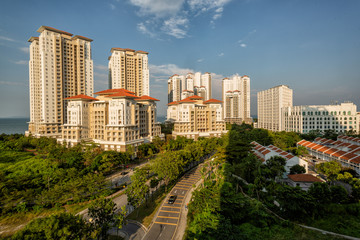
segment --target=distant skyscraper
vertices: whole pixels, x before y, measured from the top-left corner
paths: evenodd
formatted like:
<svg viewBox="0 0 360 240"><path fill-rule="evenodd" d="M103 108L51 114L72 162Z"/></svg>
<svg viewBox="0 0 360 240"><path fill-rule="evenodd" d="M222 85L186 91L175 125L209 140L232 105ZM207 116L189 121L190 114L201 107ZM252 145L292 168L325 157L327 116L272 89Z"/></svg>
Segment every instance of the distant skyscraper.
<svg viewBox="0 0 360 240"><path fill-rule="evenodd" d="M116 48L112 48L111 51L112 54L109 58L109 87L112 89L118 89L123 88L133 92L138 96L149 95L150 92L149 87L149 79L148 56L148 52L142 51L137 51L130 49Z"/></svg>
<svg viewBox="0 0 360 240"><path fill-rule="evenodd" d="M285 130L282 122L281 113L281 109L284 107L293 107L293 90L288 87L289 86L284 85L280 85L257 93L257 97L258 101L258 123L257 127L267 129L273 131L281 131Z"/></svg>
<svg viewBox="0 0 360 240"><path fill-rule="evenodd" d="M45 26L41 26L37 31L41 35L38 37L33 37L29 38L30 46L29 77L30 103L30 114L29 131L25 134L31 134L35 136L42 136L57 137L61 135L61 126L66 120L66 112L67 100L64 98L80 94L93 95L93 62L91 56L91 39L77 35L73 36L73 34L53 28Z"/></svg>
<svg viewBox="0 0 360 240"><path fill-rule="evenodd" d="M242 122L251 123L253 122L250 116L250 78L245 75L243 76L235 75L232 79L224 78L222 83L223 85L222 94L223 100L224 118L225 122L242 124Z"/></svg>
<svg viewBox="0 0 360 240"><path fill-rule="evenodd" d="M207 72L203 74L199 72L194 74L189 72L187 75L180 76L176 74L170 77L168 81L168 103L181 100L189 97L195 95L203 97L204 101L211 99L211 74Z"/></svg>

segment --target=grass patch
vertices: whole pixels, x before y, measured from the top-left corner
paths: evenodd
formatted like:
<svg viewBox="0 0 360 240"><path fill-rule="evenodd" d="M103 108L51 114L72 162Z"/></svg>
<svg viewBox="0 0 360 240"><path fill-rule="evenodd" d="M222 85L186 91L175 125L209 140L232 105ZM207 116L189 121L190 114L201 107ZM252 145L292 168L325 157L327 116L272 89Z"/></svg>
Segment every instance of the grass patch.
<svg viewBox="0 0 360 240"><path fill-rule="evenodd" d="M109 235L107 239L110 240L124 240L124 238L120 237L121 236Z"/></svg>
<svg viewBox="0 0 360 240"><path fill-rule="evenodd" d="M160 207L162 202L166 196L168 194L166 193L162 193L154 200L153 201L149 201L147 207L145 203L131 213L127 218L128 219L134 220L139 222L143 224L147 229L150 225L156 213Z"/></svg>

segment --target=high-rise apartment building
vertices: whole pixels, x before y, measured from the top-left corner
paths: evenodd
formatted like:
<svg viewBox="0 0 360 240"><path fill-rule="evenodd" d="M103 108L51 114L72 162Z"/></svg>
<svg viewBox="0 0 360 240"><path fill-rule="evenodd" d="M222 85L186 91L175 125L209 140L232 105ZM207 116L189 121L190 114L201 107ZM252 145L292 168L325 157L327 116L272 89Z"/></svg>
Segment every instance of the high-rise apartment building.
<svg viewBox="0 0 360 240"><path fill-rule="evenodd" d="M37 31L41 35L38 37L33 37L29 38L30 46L29 77L30 103L30 116L29 129L26 133L27 135L40 136L57 137L61 136L61 126L65 123L67 111L66 110L67 100L64 100L71 96L82 94L92 96L93 92L93 63L91 55L91 39L77 35L73 36L73 34L53 28L45 26L41 26Z"/></svg>
<svg viewBox="0 0 360 240"><path fill-rule="evenodd" d="M316 130L322 132L329 130L333 130L337 133L343 133L351 131L355 133L359 132L359 127L358 123L359 119L359 115L357 113L357 106L350 102L343 103L334 105L318 105L300 106L286 107L282 108L282 122L283 130L290 132L291 131L302 133L308 133L311 131Z"/></svg>
<svg viewBox="0 0 360 240"><path fill-rule="evenodd" d="M242 76L236 75L231 78L224 78L222 82L222 93L224 114L224 118L225 122L241 124L243 122L251 124L252 120L250 116L250 79L247 75Z"/></svg>
<svg viewBox="0 0 360 240"><path fill-rule="evenodd" d="M149 86L149 79L148 56L148 52L138 50L138 51L130 49L116 48L111 48L111 55L109 58L108 69L109 67L109 87L112 89L119 89L123 88L133 92L138 96L149 95L150 91Z"/></svg>
<svg viewBox="0 0 360 240"><path fill-rule="evenodd" d="M85 95L79 95L68 98L68 107L67 122L63 126L62 137L57 140L60 142L72 146L84 141L92 141L100 146L105 150L127 151L128 146L133 146L136 152L138 146L144 143L149 142L156 136L162 137L160 123L156 123L156 103L157 99L144 95L140 97L133 94L133 92L123 89L110 89L95 93L97 98L90 97Z"/></svg>
<svg viewBox="0 0 360 240"><path fill-rule="evenodd" d="M289 86L284 85L280 85L263 91L257 93L258 109L258 120L257 127L267 129L273 131L281 131L285 130L282 122L281 113L281 109L284 107L293 107L293 90L288 87Z"/></svg>
<svg viewBox="0 0 360 240"><path fill-rule="evenodd" d="M172 134L174 136L183 136L194 139L198 139L198 137L218 137L227 132L226 129L225 123L222 116L222 110L221 101L214 99L210 99L204 102L203 97L194 95L189 97L182 100L176 102L172 102L168 104L168 118L174 122L174 130Z"/></svg>
<svg viewBox="0 0 360 240"><path fill-rule="evenodd" d="M207 72L203 74L199 72L194 74L189 72L187 75L180 76L176 74L170 77L168 81L168 103L182 100L194 95L201 96L205 100L211 99L211 74Z"/></svg>

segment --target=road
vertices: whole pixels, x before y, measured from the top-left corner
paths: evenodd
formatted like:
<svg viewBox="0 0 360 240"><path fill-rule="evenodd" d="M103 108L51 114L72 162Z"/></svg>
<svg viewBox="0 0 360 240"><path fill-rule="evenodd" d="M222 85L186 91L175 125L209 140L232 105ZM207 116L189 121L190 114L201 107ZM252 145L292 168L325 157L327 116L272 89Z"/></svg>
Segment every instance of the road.
<svg viewBox="0 0 360 240"><path fill-rule="evenodd" d="M151 227L143 239L154 240L166 240L174 238L174 234L178 226L180 221L181 211L185 209L184 200L187 193L192 187L192 185L199 181L201 177L199 170L200 168L198 167L185 175L173 188L168 196L162 204L153 223ZM168 204L168 197L171 195L177 195L177 198L173 204Z"/></svg>

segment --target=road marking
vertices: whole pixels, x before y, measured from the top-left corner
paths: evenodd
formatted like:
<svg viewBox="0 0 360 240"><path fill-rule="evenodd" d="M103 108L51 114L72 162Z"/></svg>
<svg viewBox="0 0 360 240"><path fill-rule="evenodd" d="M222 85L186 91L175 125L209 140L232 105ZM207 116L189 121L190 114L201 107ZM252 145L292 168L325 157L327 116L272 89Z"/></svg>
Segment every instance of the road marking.
<svg viewBox="0 0 360 240"><path fill-rule="evenodd" d="M160 212L164 212L175 213L181 213L179 212L172 211L160 210L160 211Z"/></svg>
<svg viewBox="0 0 360 240"><path fill-rule="evenodd" d="M185 190L188 190L189 188L176 187L176 185L174 188Z"/></svg>
<svg viewBox="0 0 360 240"><path fill-rule="evenodd" d="M176 207L168 206L164 206L162 207L173 208L179 208L181 207Z"/></svg>
<svg viewBox="0 0 360 240"><path fill-rule="evenodd" d="M159 224L172 225L176 226L178 224L173 223L159 222L153 222Z"/></svg>
<svg viewBox="0 0 360 240"><path fill-rule="evenodd" d="M176 193L178 191L176 190L173 192Z"/></svg>
<svg viewBox="0 0 360 240"><path fill-rule="evenodd" d="M176 186L179 185L187 187L192 186L189 184L185 184L180 183L176 184Z"/></svg>
<svg viewBox="0 0 360 240"><path fill-rule="evenodd" d="M183 180L180 182L185 182L194 183L192 181Z"/></svg>
<svg viewBox="0 0 360 240"><path fill-rule="evenodd" d="M158 215L157 219L158 218L167 218L174 219L178 219L181 217L174 217L160 216Z"/></svg>

